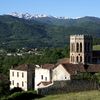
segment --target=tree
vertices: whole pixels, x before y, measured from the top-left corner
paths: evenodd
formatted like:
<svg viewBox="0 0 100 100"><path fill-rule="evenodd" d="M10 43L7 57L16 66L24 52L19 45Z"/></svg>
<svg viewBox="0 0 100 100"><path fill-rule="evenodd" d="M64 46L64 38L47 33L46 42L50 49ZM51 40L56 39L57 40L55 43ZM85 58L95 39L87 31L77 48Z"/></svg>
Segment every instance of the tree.
<svg viewBox="0 0 100 100"><path fill-rule="evenodd" d="M9 93L9 85L10 83L7 78L4 74L0 74L0 97Z"/></svg>

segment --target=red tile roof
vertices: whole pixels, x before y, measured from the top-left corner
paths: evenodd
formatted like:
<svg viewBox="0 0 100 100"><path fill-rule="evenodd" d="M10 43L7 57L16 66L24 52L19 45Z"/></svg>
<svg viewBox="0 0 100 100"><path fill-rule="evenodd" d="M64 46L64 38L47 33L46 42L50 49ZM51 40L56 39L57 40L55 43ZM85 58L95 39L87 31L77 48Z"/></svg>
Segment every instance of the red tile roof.
<svg viewBox="0 0 100 100"><path fill-rule="evenodd" d="M53 69L55 65L53 64L45 64L41 65L43 67L41 68L48 69Z"/></svg>
<svg viewBox="0 0 100 100"><path fill-rule="evenodd" d="M79 64L62 64L63 66L66 70L67 71L72 75L78 74L76 73L78 72L86 72L86 71L83 65Z"/></svg>
<svg viewBox="0 0 100 100"><path fill-rule="evenodd" d="M70 64L66 63L68 64L62 64L62 65L65 69L67 71L72 75L76 75L78 71L79 72L100 72L100 64L91 64L87 65L79 64ZM56 65L56 67L57 67L57 66Z"/></svg>
<svg viewBox="0 0 100 100"><path fill-rule="evenodd" d="M59 59L57 63L59 64L60 63L64 63L62 64L66 63L70 63L70 58L61 58L63 59Z"/></svg>
<svg viewBox="0 0 100 100"><path fill-rule="evenodd" d="M30 70L34 71L35 70L35 66L33 65L27 64L23 64L21 65L15 66L10 69L17 70L26 71Z"/></svg>
<svg viewBox="0 0 100 100"><path fill-rule="evenodd" d="M90 64L87 70L89 72L100 72L100 64Z"/></svg>

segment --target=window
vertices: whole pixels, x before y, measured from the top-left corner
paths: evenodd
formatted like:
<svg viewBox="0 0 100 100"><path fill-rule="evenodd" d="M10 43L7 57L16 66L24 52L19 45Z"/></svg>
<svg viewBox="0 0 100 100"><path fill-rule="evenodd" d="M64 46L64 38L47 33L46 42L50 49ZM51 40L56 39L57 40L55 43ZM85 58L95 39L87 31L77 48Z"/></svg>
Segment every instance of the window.
<svg viewBox="0 0 100 100"><path fill-rule="evenodd" d="M80 43L80 52L82 52L82 43Z"/></svg>
<svg viewBox="0 0 100 100"><path fill-rule="evenodd" d="M14 80L12 80L12 85L14 85Z"/></svg>
<svg viewBox="0 0 100 100"><path fill-rule="evenodd" d="M19 77L19 72L17 72L17 77Z"/></svg>
<svg viewBox="0 0 100 100"><path fill-rule="evenodd" d="M24 73L22 73L22 77L24 77Z"/></svg>
<svg viewBox="0 0 100 100"><path fill-rule="evenodd" d="M14 76L14 72L12 72L12 76Z"/></svg>
<svg viewBox="0 0 100 100"><path fill-rule="evenodd" d="M80 62L82 62L82 56L80 56Z"/></svg>
<svg viewBox="0 0 100 100"><path fill-rule="evenodd" d="M78 62L78 55L76 58L76 62Z"/></svg>
<svg viewBox="0 0 100 100"><path fill-rule="evenodd" d="M47 81L47 77L45 77L45 81Z"/></svg>
<svg viewBox="0 0 100 100"><path fill-rule="evenodd" d="M19 87L19 83L17 83L17 87Z"/></svg>
<svg viewBox="0 0 100 100"><path fill-rule="evenodd" d="M41 79L43 80L43 75L41 75Z"/></svg>
<svg viewBox="0 0 100 100"><path fill-rule="evenodd" d="M76 52L79 52L79 43L77 43L76 46Z"/></svg>
<svg viewBox="0 0 100 100"><path fill-rule="evenodd" d="M22 80L22 88L24 86L24 82Z"/></svg>

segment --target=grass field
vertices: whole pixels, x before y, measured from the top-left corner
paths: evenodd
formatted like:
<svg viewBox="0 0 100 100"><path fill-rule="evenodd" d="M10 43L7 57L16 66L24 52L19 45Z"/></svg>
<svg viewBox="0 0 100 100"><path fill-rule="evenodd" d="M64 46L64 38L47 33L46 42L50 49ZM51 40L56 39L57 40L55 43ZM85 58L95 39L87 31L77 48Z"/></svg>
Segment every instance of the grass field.
<svg viewBox="0 0 100 100"><path fill-rule="evenodd" d="M49 95L44 97L40 99L37 100L100 100L100 91L87 91L85 92L71 93L62 94L56 95Z"/></svg>
<svg viewBox="0 0 100 100"><path fill-rule="evenodd" d="M100 50L100 45L94 45L93 48L93 50Z"/></svg>

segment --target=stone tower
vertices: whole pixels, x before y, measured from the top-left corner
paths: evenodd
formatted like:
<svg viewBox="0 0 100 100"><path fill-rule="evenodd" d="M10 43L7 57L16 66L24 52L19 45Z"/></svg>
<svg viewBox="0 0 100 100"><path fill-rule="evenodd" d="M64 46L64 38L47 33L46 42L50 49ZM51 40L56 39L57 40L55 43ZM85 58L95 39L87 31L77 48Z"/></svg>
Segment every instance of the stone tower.
<svg viewBox="0 0 100 100"><path fill-rule="evenodd" d="M70 38L70 63L77 64L81 63L84 64L92 63L92 36L88 35L71 35Z"/></svg>

